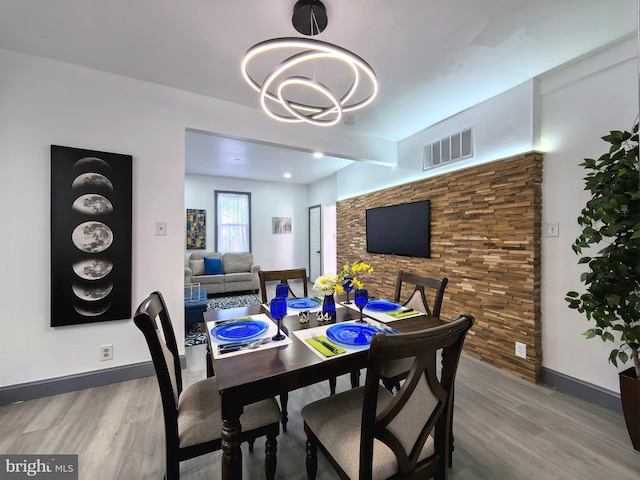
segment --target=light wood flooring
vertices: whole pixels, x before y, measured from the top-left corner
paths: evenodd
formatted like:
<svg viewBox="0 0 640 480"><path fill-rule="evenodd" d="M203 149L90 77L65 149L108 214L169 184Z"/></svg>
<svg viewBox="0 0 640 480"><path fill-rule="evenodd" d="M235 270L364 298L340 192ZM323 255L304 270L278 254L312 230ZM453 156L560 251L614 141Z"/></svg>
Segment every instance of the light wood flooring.
<svg viewBox="0 0 640 480"><path fill-rule="evenodd" d="M530 384L463 354L457 376L454 423L455 449L450 478L454 480L549 479L640 480L640 453L633 450L621 415L542 386ZM164 432L159 393L155 377L148 377L14 404L0 407L0 454L79 454L79 479L104 480L162 479L164 470ZM279 434L276 479L305 479L305 438L299 413L302 405L329 394L328 381L290 393L288 432ZM221 452L216 452L180 464L182 479L219 479ZM243 445L243 478L263 478L264 440L259 438L252 453ZM203 345L186 348L188 367L184 372L186 384L205 377L205 351ZM319 454L318 480L339 478ZM338 392L349 388L348 375L338 378Z"/></svg>

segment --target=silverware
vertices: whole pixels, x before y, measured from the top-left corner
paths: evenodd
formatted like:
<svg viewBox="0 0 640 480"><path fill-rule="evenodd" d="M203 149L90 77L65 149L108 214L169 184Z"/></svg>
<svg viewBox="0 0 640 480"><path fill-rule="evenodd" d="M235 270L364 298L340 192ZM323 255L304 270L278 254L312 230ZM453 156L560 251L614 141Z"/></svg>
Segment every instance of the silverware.
<svg viewBox="0 0 640 480"><path fill-rule="evenodd" d="M328 349L335 354L338 354L339 352L338 348L328 342L321 339L317 336L315 335L310 338L320 343Z"/></svg>
<svg viewBox="0 0 640 480"><path fill-rule="evenodd" d="M240 350L249 349L253 349L257 348L261 345L271 342L271 337L267 337L261 339L243 343L230 344L218 345L218 353L221 354L228 353Z"/></svg>

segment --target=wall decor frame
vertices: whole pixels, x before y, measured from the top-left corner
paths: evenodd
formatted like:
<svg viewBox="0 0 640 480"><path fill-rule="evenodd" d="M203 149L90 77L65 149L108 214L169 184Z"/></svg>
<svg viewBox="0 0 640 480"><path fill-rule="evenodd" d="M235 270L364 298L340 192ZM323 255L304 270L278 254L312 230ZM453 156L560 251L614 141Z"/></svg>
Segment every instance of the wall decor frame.
<svg viewBox="0 0 640 480"><path fill-rule="evenodd" d="M55 145L51 145L51 326L55 327L131 318L132 254L132 156Z"/></svg>
<svg viewBox="0 0 640 480"><path fill-rule="evenodd" d="M292 234L292 217L272 217L272 234Z"/></svg>
<svg viewBox="0 0 640 480"><path fill-rule="evenodd" d="M206 249L206 210L200 209L186 209L186 246L187 250L199 250Z"/></svg>

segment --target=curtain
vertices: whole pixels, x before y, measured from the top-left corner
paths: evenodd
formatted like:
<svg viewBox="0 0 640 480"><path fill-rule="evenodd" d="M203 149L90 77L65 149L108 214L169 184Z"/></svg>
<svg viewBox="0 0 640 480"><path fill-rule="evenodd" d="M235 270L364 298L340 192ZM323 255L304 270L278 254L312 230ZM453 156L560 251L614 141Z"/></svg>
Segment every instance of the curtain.
<svg viewBox="0 0 640 480"><path fill-rule="evenodd" d="M238 192L216 192L217 251L221 253L232 252L250 252L250 194Z"/></svg>

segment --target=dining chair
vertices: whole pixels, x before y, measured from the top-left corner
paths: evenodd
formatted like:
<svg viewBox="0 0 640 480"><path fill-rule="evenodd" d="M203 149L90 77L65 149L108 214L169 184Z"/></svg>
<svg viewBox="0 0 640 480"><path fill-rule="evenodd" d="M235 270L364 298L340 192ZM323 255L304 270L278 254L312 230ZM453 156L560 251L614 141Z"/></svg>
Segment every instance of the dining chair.
<svg viewBox="0 0 640 480"><path fill-rule="evenodd" d="M446 277L439 277L424 275L404 270L400 270L398 274L394 300L404 306L438 318L440 317L441 310L444 293L448 280ZM411 366L410 358L404 360L392 361L386 362L383 366L381 376L383 383L390 391L394 388L399 389L401 380L405 378ZM402 295L404 285L411 285L414 289L408 298L404 300L407 296ZM432 299L430 304L428 299Z"/></svg>
<svg viewBox="0 0 640 480"><path fill-rule="evenodd" d="M306 268L300 268L298 269L277 270L265 271L261 270L258 272L260 284L260 288L263 304L268 304L266 282L271 281L277 281L288 285L289 293L289 297L297 298L291 287L288 280L302 279L303 291L303 296L308 297L308 284ZM288 393L280 394L280 400L282 412L282 425L285 432L288 419L287 405L288 403ZM331 377L329 381L331 395L335 394L337 382L336 377Z"/></svg>
<svg viewBox="0 0 640 480"><path fill-rule="evenodd" d="M260 269L258 273L259 277L261 295L263 304L267 304L268 300L267 295L266 282L271 281L279 281L280 283L287 284L289 288L289 296L295 298L296 296L289 283L289 280L302 280L304 297L307 297L308 293L308 284L306 268L301 268L297 269L277 270L264 271Z"/></svg>
<svg viewBox="0 0 640 480"><path fill-rule="evenodd" d="M451 395L458 363L466 333L475 321L471 315L465 314L453 322L411 333L389 334L377 333L372 339L368 355L365 385L308 404L301 409L307 440L306 466L308 479L315 479L317 471L317 450L320 449L341 478L346 479L426 478L447 479L448 473L453 399ZM381 368L386 361L411 358L412 367L401 389L395 395L380 384ZM437 350L444 350L441 363L437 361Z"/></svg>
<svg viewBox="0 0 640 480"><path fill-rule="evenodd" d="M150 351L160 390L163 411L165 431L165 442L166 480L180 479L179 462L221 449L221 438L222 424L220 396L214 376L196 382L183 389L180 363L174 331L164 299L160 292L154 292L140 304L134 315L134 322L143 333ZM241 442L248 441L251 452L253 443L257 437L266 436L265 457L265 471L267 479L273 479L275 475L277 439L279 432L280 410L274 397L246 406L240 420L242 425Z"/></svg>

